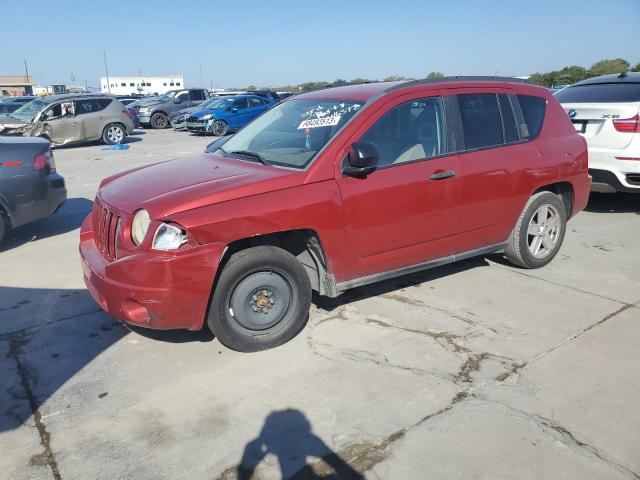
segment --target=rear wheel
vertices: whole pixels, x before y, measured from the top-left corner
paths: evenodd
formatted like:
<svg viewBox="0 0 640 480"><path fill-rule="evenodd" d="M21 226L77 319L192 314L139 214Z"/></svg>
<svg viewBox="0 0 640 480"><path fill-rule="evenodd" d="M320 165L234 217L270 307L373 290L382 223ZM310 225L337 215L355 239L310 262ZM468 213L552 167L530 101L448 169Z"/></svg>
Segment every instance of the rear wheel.
<svg viewBox="0 0 640 480"><path fill-rule="evenodd" d="M123 125L115 123L113 123L106 126L103 131L102 138L103 142L109 145L114 145L120 143L125 139L126 135L126 131Z"/></svg>
<svg viewBox="0 0 640 480"><path fill-rule="evenodd" d="M506 254L507 259L514 264L526 268L539 268L549 263L559 251L565 235L567 218L565 206L561 198L550 192L543 191L533 195L528 201L509 238Z"/></svg>
<svg viewBox="0 0 640 480"><path fill-rule="evenodd" d="M311 299L311 288L308 276L299 261L290 253L279 248L268 246L258 246L238 252L231 257L221 273L213 295L208 318L208 324L215 335L225 346L238 351L251 352L273 348L290 340L304 327L308 316Z"/></svg>
<svg viewBox="0 0 640 480"><path fill-rule="evenodd" d="M152 115L150 121L152 128L157 129L163 129L168 127L169 123L168 117L162 112L157 112Z"/></svg>
<svg viewBox="0 0 640 480"><path fill-rule="evenodd" d="M226 135L228 131L228 126L226 122L222 120L218 120L213 123L212 127L212 131L213 135L222 137Z"/></svg>

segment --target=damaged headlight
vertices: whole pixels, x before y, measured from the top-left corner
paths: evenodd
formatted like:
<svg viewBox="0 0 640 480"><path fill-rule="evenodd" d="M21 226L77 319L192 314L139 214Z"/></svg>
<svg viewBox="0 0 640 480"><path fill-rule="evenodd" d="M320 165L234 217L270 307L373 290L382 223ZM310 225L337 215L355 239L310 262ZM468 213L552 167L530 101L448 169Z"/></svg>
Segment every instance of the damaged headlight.
<svg viewBox="0 0 640 480"><path fill-rule="evenodd" d="M206 121L210 120L214 118L214 115L212 114L208 114L201 117L200 116L200 120Z"/></svg>
<svg viewBox="0 0 640 480"><path fill-rule="evenodd" d="M133 218L131 229L131 239L135 245L140 245L143 241L147 233L150 223L150 219L149 214L146 210L142 209L136 212Z"/></svg>
<svg viewBox="0 0 640 480"><path fill-rule="evenodd" d="M152 248L158 250L175 250L187 242L187 235L185 231L175 225L163 224L157 228L152 244Z"/></svg>

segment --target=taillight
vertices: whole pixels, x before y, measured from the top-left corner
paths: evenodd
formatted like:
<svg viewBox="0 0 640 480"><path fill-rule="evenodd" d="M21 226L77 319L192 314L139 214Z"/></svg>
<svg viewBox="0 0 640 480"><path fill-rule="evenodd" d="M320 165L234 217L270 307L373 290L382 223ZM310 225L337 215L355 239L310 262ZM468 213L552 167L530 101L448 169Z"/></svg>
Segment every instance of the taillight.
<svg viewBox="0 0 640 480"><path fill-rule="evenodd" d="M640 132L640 115L635 115L637 116L627 119L614 119L613 122L614 127L617 131L627 133L635 133Z"/></svg>
<svg viewBox="0 0 640 480"><path fill-rule="evenodd" d="M123 108L122 113L126 115L130 118L132 118L133 114L132 112L127 109L124 109Z"/></svg>
<svg viewBox="0 0 640 480"><path fill-rule="evenodd" d="M51 150L47 150L47 151L38 155L34 159L33 170L36 171L47 170L52 172L56 170L55 163Z"/></svg>

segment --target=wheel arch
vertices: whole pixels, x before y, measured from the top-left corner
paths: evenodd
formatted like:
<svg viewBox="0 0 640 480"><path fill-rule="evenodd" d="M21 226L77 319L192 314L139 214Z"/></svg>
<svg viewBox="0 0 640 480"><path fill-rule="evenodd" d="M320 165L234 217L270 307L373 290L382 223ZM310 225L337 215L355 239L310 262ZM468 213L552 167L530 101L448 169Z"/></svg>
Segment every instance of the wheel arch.
<svg viewBox="0 0 640 480"><path fill-rule="evenodd" d="M322 295L333 297L338 295L335 278L330 272L325 252L320 237L314 229L295 229L242 238L229 243L224 250L220 260L214 284L214 288L220 273L232 255L245 249L257 246L272 246L280 248L294 255L303 266L309 278L312 289Z"/></svg>
<svg viewBox="0 0 640 480"><path fill-rule="evenodd" d="M559 196L564 204L567 215L567 219L571 218L573 213L574 197L574 188L570 181L562 181L541 186L530 195L532 196L543 191L547 191L555 194Z"/></svg>

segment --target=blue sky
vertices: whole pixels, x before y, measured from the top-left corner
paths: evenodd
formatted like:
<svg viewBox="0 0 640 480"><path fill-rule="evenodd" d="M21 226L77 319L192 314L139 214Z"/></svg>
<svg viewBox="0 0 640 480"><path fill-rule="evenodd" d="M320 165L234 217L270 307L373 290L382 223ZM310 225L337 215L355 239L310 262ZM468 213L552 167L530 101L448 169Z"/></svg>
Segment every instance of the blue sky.
<svg viewBox="0 0 640 480"><path fill-rule="evenodd" d="M111 75L136 75L139 68L144 75L184 74L187 86L200 86L200 64L204 86L284 85L319 80L351 79L357 77L380 78L395 74L422 78L435 69L449 75L520 75L551 70L572 64L587 66L603 58L626 57L633 65L640 62L638 42L640 19L640 0L450 0L445 2L425 0L325 0L321 2L283 1L120 1L99 2L70 0L58 2L31 0L27 8L15 1L2 6L0 74L23 74L25 56L36 82L97 85L104 72L102 49L106 47Z"/></svg>

